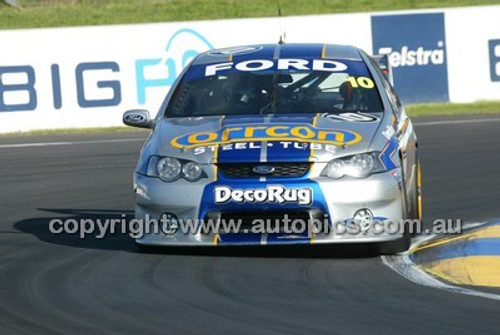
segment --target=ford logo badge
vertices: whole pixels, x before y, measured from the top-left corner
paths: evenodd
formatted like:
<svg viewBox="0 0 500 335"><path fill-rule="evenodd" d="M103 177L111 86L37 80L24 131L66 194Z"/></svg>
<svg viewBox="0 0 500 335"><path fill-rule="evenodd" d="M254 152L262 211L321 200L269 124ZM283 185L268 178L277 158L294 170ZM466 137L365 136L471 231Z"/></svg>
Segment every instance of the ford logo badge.
<svg viewBox="0 0 500 335"><path fill-rule="evenodd" d="M252 171L257 174L270 174L275 171L275 168L273 166L265 165L258 165L253 168Z"/></svg>
<svg viewBox="0 0 500 335"><path fill-rule="evenodd" d="M133 123L140 123L144 121L145 119L145 117L143 115L139 114L129 114L125 116L125 118L128 122Z"/></svg>

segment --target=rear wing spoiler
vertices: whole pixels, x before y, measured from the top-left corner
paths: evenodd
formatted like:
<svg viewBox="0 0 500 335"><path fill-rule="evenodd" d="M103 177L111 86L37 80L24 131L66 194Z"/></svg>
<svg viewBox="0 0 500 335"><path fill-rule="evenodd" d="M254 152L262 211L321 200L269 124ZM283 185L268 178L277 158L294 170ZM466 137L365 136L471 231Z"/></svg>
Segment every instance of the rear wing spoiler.
<svg viewBox="0 0 500 335"><path fill-rule="evenodd" d="M390 65L389 59L389 55L387 54L383 54L385 55L374 55L373 58L376 62L381 70L381 71L389 82L393 85L393 77L392 68Z"/></svg>

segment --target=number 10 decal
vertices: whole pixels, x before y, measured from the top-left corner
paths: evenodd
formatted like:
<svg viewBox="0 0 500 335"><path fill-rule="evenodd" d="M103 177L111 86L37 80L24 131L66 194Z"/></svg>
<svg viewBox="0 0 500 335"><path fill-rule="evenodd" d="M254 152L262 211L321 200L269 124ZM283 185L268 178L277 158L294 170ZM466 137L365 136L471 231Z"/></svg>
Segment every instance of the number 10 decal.
<svg viewBox="0 0 500 335"><path fill-rule="evenodd" d="M357 88L359 87L369 89L374 88L374 86L375 86L371 78L361 76L359 77L354 77L350 76L346 79L351 85L352 88Z"/></svg>

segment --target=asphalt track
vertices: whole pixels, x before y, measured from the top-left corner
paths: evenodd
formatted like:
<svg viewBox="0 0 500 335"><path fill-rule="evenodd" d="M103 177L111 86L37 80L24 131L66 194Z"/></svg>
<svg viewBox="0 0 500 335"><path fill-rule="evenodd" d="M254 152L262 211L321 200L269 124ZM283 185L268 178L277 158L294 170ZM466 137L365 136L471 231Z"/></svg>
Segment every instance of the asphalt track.
<svg viewBox="0 0 500 335"><path fill-rule="evenodd" d="M120 234L101 240L90 238L82 240L74 236L52 234L47 230L50 219L59 217L88 218L119 218L121 213L132 213L133 204L131 176L145 133L140 132L107 133L17 137L0 137L0 334L74 334L79 333L162 334L337 334L500 334L500 303L494 300L457 294L417 285L401 277L384 265L379 257L370 256L361 249L349 247L205 252L201 251L147 254L138 252L130 238ZM500 218L500 140L500 115L477 115L449 123L450 118L415 118L423 167L424 200L426 223L435 218L459 218L471 222ZM32 144L54 142L50 145L36 146Z"/></svg>

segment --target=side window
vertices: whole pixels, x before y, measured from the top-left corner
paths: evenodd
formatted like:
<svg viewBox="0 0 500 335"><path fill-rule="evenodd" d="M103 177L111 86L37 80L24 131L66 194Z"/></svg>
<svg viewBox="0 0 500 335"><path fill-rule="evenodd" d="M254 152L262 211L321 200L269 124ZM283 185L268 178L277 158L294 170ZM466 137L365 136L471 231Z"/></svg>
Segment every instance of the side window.
<svg viewBox="0 0 500 335"><path fill-rule="evenodd" d="M397 120L399 120L401 115L400 114L402 109L402 105L395 92L391 84L390 84L382 73L378 65L372 58L368 56L368 58L377 73L378 77L382 80L385 92L386 92Z"/></svg>
<svg viewBox="0 0 500 335"><path fill-rule="evenodd" d="M395 108L395 112L397 113L398 120L400 118L400 114L402 110L402 105L394 89L390 83L386 81L389 91L389 97L391 101L391 102Z"/></svg>

